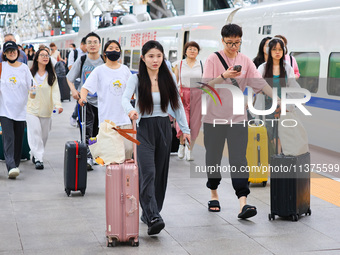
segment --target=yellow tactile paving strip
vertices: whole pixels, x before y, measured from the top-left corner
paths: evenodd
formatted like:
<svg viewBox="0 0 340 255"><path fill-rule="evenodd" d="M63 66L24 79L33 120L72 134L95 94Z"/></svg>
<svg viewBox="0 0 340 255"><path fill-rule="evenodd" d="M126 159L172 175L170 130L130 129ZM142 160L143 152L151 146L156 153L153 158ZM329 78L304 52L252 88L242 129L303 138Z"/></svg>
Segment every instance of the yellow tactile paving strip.
<svg viewBox="0 0 340 255"><path fill-rule="evenodd" d="M318 174L312 173L311 178L311 194L321 199L340 207L340 182L331 179L320 175Z"/></svg>
<svg viewBox="0 0 340 255"><path fill-rule="evenodd" d="M340 207L340 182L331 179L315 173L311 173L311 195L312 195L321 199L328 202ZM196 144L203 146L204 146L203 137L203 133L201 130L198 137L197 136ZM224 156L228 157L228 152L227 143L226 145L223 154Z"/></svg>

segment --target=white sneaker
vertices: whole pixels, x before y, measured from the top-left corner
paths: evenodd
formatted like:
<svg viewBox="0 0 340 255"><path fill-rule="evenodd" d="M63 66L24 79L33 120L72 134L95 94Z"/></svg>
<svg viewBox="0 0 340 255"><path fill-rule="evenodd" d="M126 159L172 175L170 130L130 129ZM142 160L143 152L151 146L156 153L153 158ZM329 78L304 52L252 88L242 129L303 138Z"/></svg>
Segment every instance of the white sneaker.
<svg viewBox="0 0 340 255"><path fill-rule="evenodd" d="M179 159L183 159L184 158L185 146L181 144L179 146L178 153L178 157Z"/></svg>
<svg viewBox="0 0 340 255"><path fill-rule="evenodd" d="M185 147L185 159L188 161L193 161L194 159L192 155L191 154L191 150L187 149L189 147Z"/></svg>
<svg viewBox="0 0 340 255"><path fill-rule="evenodd" d="M93 159L91 158L87 158L87 171L92 171L93 169L93 164L94 166Z"/></svg>
<svg viewBox="0 0 340 255"><path fill-rule="evenodd" d="M19 168L12 168L8 173L8 178L11 179L16 179L16 178L20 173L20 172Z"/></svg>
<svg viewBox="0 0 340 255"><path fill-rule="evenodd" d="M78 124L76 119L74 119L71 115L70 120L70 125L74 127L77 127Z"/></svg>

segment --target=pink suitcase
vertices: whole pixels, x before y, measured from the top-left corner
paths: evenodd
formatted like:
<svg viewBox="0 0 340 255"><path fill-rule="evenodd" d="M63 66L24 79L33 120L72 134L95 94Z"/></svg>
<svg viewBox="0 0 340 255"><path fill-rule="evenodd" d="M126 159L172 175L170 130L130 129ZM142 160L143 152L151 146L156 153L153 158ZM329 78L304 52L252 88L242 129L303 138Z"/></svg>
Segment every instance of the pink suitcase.
<svg viewBox="0 0 340 255"><path fill-rule="evenodd" d="M139 246L139 188L138 169L136 161L132 159L130 159L121 164L112 164L106 167L106 227L107 247L114 247L119 243L130 242L132 246ZM134 143L134 158L136 158L136 146Z"/></svg>

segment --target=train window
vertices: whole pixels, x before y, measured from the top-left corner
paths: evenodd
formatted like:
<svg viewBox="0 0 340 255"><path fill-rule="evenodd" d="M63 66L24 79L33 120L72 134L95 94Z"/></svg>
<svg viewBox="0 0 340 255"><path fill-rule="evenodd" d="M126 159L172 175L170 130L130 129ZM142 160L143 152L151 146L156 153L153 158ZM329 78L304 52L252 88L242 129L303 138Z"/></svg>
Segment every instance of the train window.
<svg viewBox="0 0 340 255"><path fill-rule="evenodd" d="M133 50L132 61L132 69L133 69L137 70L139 66L140 56L140 50Z"/></svg>
<svg viewBox="0 0 340 255"><path fill-rule="evenodd" d="M169 53L169 59L168 60L172 63L176 61L177 61L177 50L170 50Z"/></svg>
<svg viewBox="0 0 340 255"><path fill-rule="evenodd" d="M329 95L340 96L340 53L331 53L329 59L328 79L327 82L327 91Z"/></svg>
<svg viewBox="0 0 340 255"><path fill-rule="evenodd" d="M129 68L130 68L131 52L131 50L125 50L124 53L124 65L125 65Z"/></svg>
<svg viewBox="0 0 340 255"><path fill-rule="evenodd" d="M272 26L273 25L265 25L267 26L263 26L262 34L265 35L270 35L271 34Z"/></svg>
<svg viewBox="0 0 340 255"><path fill-rule="evenodd" d="M296 81L300 84L301 87L306 89L308 90L312 93L317 93L319 85L320 62L320 53L316 52L292 52L291 55L294 56L297 62L299 69L300 74L300 78Z"/></svg>

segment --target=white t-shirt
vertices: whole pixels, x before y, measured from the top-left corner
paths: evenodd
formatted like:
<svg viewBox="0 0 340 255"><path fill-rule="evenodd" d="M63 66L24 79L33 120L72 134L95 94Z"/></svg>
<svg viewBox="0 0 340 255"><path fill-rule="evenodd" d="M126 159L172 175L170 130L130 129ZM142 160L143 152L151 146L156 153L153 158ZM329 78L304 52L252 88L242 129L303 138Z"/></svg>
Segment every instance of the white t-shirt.
<svg viewBox="0 0 340 255"><path fill-rule="evenodd" d="M68 58L68 67L72 66L74 63L75 62L74 57L74 50L73 50L71 51L70 52ZM75 49L78 51L77 58L77 59L86 54L86 52L84 52L79 48Z"/></svg>
<svg viewBox="0 0 340 255"><path fill-rule="evenodd" d="M18 67L14 67L10 66L7 62L2 62L2 70L0 86L0 116L6 117L18 121L26 121L26 108L30 86L32 81L33 81L36 86L30 71L27 65L22 64Z"/></svg>
<svg viewBox="0 0 340 255"><path fill-rule="evenodd" d="M174 68L177 64L179 79L178 85L179 87L182 82L182 87L188 87L186 88L198 86L194 83L197 79L202 77L203 71L203 64L200 60L196 60L194 65L192 68L187 64L187 60L183 58L182 63L182 67L181 65L181 61L178 61L172 65L174 65ZM196 78L194 81L192 78Z"/></svg>
<svg viewBox="0 0 340 255"><path fill-rule="evenodd" d="M132 124L128 116L124 111L122 105L122 96L124 91L126 87L126 84L131 75L131 73L128 67L122 64L119 69L111 69L104 64L99 66L93 70L86 80L83 86L85 88L93 95L97 91L98 99L98 106L99 124L107 119L113 121L116 125L121 126L121 125Z"/></svg>
<svg viewBox="0 0 340 255"><path fill-rule="evenodd" d="M40 76L37 71L37 73L36 73L35 77L34 77L38 85L38 86L42 84L44 81L47 75L47 71L44 71L46 72L42 75L44 76Z"/></svg>

